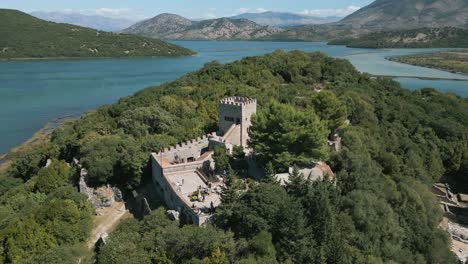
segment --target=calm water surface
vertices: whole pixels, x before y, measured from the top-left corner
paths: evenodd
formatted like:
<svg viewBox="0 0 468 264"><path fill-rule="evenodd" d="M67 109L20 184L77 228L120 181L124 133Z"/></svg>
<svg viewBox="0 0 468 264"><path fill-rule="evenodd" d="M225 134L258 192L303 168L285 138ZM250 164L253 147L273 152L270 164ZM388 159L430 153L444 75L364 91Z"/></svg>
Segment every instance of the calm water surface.
<svg viewBox="0 0 468 264"><path fill-rule="evenodd" d="M352 49L341 46L328 46L324 43L290 42L217 42L195 41L177 41L175 43L197 51L197 55L191 57L175 58L62 60L0 62L0 153L5 152L29 138L49 121L65 115L77 115L101 105L116 102L118 98L132 94L140 89L176 79L182 75L201 67L206 63L215 60L222 62L229 62L248 56L254 56L272 52L277 49L292 50L297 49L305 51L322 51L332 56L349 59L359 70L378 75L407 76L416 76L447 79L451 78L468 80L468 76L459 75L387 61L385 57L432 51L430 50L384 50ZM411 78L397 78L405 88L418 89L425 87L433 87L443 91L454 92L464 97L468 97L468 82L462 81L440 80L436 81Z"/></svg>

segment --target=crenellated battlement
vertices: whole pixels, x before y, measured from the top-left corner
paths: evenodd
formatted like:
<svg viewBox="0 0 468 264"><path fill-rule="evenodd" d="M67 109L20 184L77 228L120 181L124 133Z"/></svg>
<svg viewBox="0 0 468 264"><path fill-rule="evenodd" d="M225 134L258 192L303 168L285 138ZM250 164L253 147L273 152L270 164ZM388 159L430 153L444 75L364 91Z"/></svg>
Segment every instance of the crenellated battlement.
<svg viewBox="0 0 468 264"><path fill-rule="evenodd" d="M228 97L220 100L220 104L228 105L241 106L245 106L258 103L257 102L257 100L252 98L238 97Z"/></svg>
<svg viewBox="0 0 468 264"><path fill-rule="evenodd" d="M203 213L219 205L221 201L219 194L220 189L214 190L212 183L219 183L220 178L211 173L211 180L200 171L214 172L215 166L213 155L215 146L223 145L230 154L234 146L239 145L247 147L248 137L248 130L252 123L251 118L256 111L257 105L257 99L241 97L228 97L219 101L219 109L218 113L219 131L210 133L197 138L178 143L174 146L170 146L157 153L153 153L151 158L153 179L156 189L162 196L170 209L182 210L185 216L189 217L194 224L202 224L212 215ZM205 190L210 190L207 195L203 193L202 200L192 201L192 194L199 193L201 186Z"/></svg>
<svg viewBox="0 0 468 264"><path fill-rule="evenodd" d="M178 152L193 148L194 149L199 149L203 147L209 143L209 139L216 136L216 132L212 132L201 137L197 137L196 139L192 139L184 142L179 143L174 146L165 147L163 150L163 155L166 156L170 156L171 153L178 153ZM157 152L156 155L161 155L161 152Z"/></svg>

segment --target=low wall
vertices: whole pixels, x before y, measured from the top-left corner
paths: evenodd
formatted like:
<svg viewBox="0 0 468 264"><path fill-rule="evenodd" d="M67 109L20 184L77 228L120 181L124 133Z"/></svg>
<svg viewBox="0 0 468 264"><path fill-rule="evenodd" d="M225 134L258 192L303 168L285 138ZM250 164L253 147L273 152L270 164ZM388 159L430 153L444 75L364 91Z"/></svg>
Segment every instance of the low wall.
<svg viewBox="0 0 468 264"><path fill-rule="evenodd" d="M203 161L192 162L175 165L173 165L169 167L163 169L164 174L169 174L177 172L188 171L195 171L195 170L203 167L204 162L208 161L207 160L203 160Z"/></svg>

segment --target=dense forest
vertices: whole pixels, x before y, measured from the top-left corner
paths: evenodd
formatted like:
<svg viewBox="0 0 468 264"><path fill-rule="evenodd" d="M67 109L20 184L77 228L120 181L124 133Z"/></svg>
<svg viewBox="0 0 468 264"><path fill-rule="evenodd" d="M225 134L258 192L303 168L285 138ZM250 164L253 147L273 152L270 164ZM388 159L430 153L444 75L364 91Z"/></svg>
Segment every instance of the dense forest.
<svg viewBox="0 0 468 264"><path fill-rule="evenodd" d="M355 38L336 39L329 42L328 45L346 45L347 47L358 48L468 48L468 29L464 29L451 27L444 27L442 28L427 28L406 30L390 31L375 32Z"/></svg>
<svg viewBox="0 0 468 264"><path fill-rule="evenodd" d="M260 106L252 128L253 146L262 149L264 167L268 177L258 183L249 178L250 188L242 192L245 175L233 165L229 172L228 190L222 195L223 203L216 211L214 223L201 228L168 220L163 209L157 209L141 219L129 219L121 223L95 255L96 263L458 263L451 251L448 233L438 228L443 214L435 197L428 189L431 184L442 177L467 192L468 150L468 101L452 94L442 94L432 89L413 91L402 89L397 82L386 78L375 78L360 73L346 60L332 58L320 53L289 52L277 51L269 55L247 58L224 65L217 62L208 63L202 69L160 86L145 89L112 105L101 107L55 130L48 141L37 143L12 161L10 167L0 178L0 263L71 263L93 261L85 256L83 246L92 222L93 211L76 189L76 170L65 165L76 156L88 170L93 184L112 183L130 191L138 187L149 174L149 152L217 129L217 100L227 96L241 96L257 98ZM310 162L310 158L320 158L328 160L336 174L336 186L328 181L312 183L302 178L296 170L291 174L291 182L284 188L271 180L271 174L287 166ZM342 136L344 147L340 153L332 153L323 147L329 134L336 131ZM52 166L44 168L47 159L53 159ZM315 91L317 87L325 88L319 94ZM269 136L265 131L284 137Z"/></svg>
<svg viewBox="0 0 468 264"><path fill-rule="evenodd" d="M132 35L107 32L86 28L68 24L63 24L45 21L15 10L0 9L0 59L34 58L89 57L136 57L149 56L173 56L192 55L194 52L179 46L159 40Z"/></svg>

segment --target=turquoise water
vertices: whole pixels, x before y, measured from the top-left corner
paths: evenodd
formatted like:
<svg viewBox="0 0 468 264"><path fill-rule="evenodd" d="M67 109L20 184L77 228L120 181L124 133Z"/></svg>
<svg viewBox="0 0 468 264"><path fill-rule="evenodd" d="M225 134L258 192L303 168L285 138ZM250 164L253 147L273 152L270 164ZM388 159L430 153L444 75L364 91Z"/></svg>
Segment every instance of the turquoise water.
<svg viewBox="0 0 468 264"><path fill-rule="evenodd" d="M296 49L307 51L322 51L332 56L349 59L360 70L380 75L415 76L438 78L464 78L468 80L467 76L451 74L445 72L386 61L385 57L406 53L411 54L428 50L386 50L352 49L340 46L328 46L324 43L290 42L217 42L195 41L177 41L176 43L199 52L196 56L179 58L110 59L20 61L0 62L0 153L5 152L29 138L49 121L65 115L77 115L101 105L115 102L121 97L133 94L140 89L176 79L182 75L201 67L206 63L215 60L222 62L229 62L248 56L254 56L272 52L277 49L291 50ZM455 92L463 96L468 96L468 82L444 80L440 81L422 80L411 78L401 78L400 81L409 88L414 89L431 86L443 91Z"/></svg>

